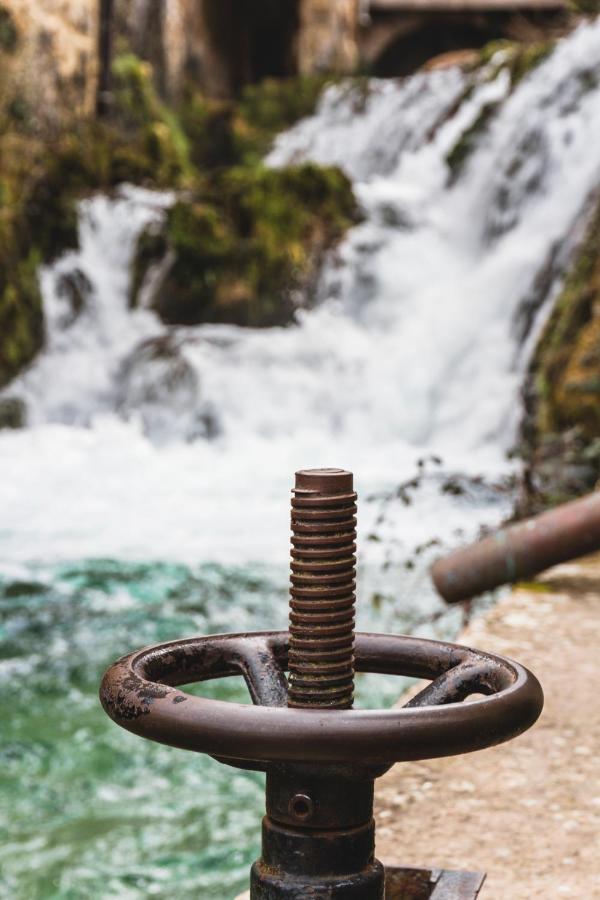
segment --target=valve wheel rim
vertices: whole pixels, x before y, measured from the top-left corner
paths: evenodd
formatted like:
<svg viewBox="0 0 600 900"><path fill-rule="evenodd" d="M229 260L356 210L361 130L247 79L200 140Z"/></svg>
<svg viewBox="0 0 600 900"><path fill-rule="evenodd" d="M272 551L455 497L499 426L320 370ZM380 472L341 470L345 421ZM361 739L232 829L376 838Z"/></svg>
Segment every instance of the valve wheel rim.
<svg viewBox="0 0 600 900"><path fill-rule="evenodd" d="M206 753L232 761L268 763L277 761L358 762L376 765L462 754L502 743L522 733L537 720L543 705L543 693L537 678L521 664L497 655L451 643L396 635L356 633L354 654L356 671L433 679L430 683L403 707L384 710L359 709L343 710L287 708L287 682L285 676L289 642L288 632L265 632L202 636L151 646L122 657L105 672L99 696L106 713L119 725L139 736L183 749ZM244 676L255 706L197 697L180 690L177 686L236 675ZM462 700L475 693L488 695L465 704Z"/></svg>

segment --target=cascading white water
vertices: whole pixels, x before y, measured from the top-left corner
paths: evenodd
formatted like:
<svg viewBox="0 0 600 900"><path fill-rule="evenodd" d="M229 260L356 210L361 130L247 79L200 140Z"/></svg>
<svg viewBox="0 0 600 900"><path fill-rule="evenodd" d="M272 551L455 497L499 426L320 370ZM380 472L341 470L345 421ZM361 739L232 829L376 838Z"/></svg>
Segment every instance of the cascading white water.
<svg viewBox="0 0 600 900"><path fill-rule="evenodd" d="M432 452L442 456L446 469L495 475L505 470L504 454L514 437L523 364L514 322L550 252L568 236L600 174L600 161L592 149L600 145L600 25L583 25L511 93L509 76L495 60L488 72L470 76L457 69L421 74L399 82L371 82L366 90L346 86L329 88L314 116L280 137L268 161L272 166L302 159L341 164L352 178L366 217L335 252L323 275L318 307L300 313L296 327L252 330L221 326L168 330L148 310L128 310L129 266L137 233L160 214L170 199L129 188L115 198L96 197L81 204L80 248L41 274L48 325L48 346L42 357L9 389L28 403L30 428L0 437L0 466L12 475L0 485L0 505L10 513L4 529L4 559L20 560L99 555L146 558L286 560L287 494L295 467L338 464L355 469L361 492L392 486L412 474L416 458ZM409 545L498 518L502 505L474 511L441 498L434 487L423 492L418 508L395 519ZM450 183L447 154L490 103L499 107L456 183ZM92 286L82 313L66 318L60 294L61 275L78 267ZM373 516L364 509L363 525L370 530Z"/></svg>

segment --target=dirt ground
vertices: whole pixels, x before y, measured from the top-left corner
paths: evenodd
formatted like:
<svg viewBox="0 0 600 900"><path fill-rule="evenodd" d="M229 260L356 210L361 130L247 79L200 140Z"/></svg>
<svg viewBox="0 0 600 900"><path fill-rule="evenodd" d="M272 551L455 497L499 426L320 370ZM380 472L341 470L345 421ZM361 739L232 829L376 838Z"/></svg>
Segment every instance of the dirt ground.
<svg viewBox="0 0 600 900"><path fill-rule="evenodd" d="M461 757L398 765L376 783L377 855L384 863L470 869L489 873L480 896L484 900L548 900L565 897L589 900L600 897L600 555L579 563L554 568L543 577L541 589L520 589L498 603L485 617L472 622L459 641L515 658L533 671L542 683L546 699L544 711L533 729L508 744Z"/></svg>

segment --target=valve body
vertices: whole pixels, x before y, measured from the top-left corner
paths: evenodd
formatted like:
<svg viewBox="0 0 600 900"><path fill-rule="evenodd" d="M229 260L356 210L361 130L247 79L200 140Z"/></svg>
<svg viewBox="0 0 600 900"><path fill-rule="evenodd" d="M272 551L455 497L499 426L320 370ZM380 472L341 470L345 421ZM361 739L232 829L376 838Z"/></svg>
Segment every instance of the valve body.
<svg viewBox="0 0 600 900"><path fill-rule="evenodd" d="M331 900L383 900L385 888L384 866L374 857L375 829L373 814L374 773L362 771L360 767L299 765L271 767L267 774L267 813L262 824L262 856L251 868L251 900L299 900L307 897Z"/></svg>
<svg viewBox="0 0 600 900"><path fill-rule="evenodd" d="M262 854L251 871L251 900L294 900L307 897L346 900L383 900L386 880L382 864L374 858L375 834L373 803L375 772L360 765L320 765L300 764L270 765L267 771L267 813L262 824ZM326 711L352 708L354 690L356 503L352 473L339 469L300 470L296 474L291 513L292 540L291 567L288 707Z"/></svg>

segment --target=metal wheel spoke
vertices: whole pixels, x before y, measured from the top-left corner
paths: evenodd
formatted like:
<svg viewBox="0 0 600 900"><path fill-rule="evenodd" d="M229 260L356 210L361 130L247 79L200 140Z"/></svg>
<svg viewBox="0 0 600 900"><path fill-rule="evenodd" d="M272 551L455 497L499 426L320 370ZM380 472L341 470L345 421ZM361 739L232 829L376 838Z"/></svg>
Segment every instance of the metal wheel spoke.
<svg viewBox="0 0 600 900"><path fill-rule="evenodd" d="M489 695L494 693L498 690L496 672L493 666L486 659L477 661L466 661L450 669L436 679L405 704L405 708L415 708L460 702L466 699L469 695L477 693Z"/></svg>
<svg viewBox="0 0 600 900"><path fill-rule="evenodd" d="M239 665L255 705L274 707L287 707L288 693L288 685L285 673L271 645L268 640L247 638L239 648Z"/></svg>

